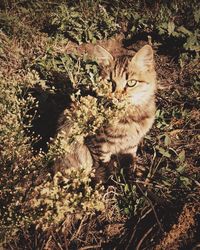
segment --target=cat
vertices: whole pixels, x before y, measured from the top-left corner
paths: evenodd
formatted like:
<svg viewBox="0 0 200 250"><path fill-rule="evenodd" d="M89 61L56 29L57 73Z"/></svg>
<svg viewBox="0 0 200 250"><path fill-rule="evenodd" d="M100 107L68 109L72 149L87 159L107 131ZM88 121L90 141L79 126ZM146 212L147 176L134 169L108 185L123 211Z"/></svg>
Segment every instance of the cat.
<svg viewBox="0 0 200 250"><path fill-rule="evenodd" d="M96 169L96 178L98 181L104 179L109 165L114 157L126 155L131 155L133 159L136 158L137 146L152 126L155 118L156 104L155 106L156 80L156 75L153 50L150 45L145 45L132 57L124 55L115 58L104 48L98 45L94 49L94 56L101 69L101 80L103 83L112 85L112 95L118 98L125 98L129 104L127 112L114 123L103 127L97 131L96 135L86 137L84 143L73 143L71 152L57 160L57 165L66 168L75 167L79 167L82 165L86 165ZM70 122L64 121L59 128L59 132L65 130L66 136L70 133Z"/></svg>

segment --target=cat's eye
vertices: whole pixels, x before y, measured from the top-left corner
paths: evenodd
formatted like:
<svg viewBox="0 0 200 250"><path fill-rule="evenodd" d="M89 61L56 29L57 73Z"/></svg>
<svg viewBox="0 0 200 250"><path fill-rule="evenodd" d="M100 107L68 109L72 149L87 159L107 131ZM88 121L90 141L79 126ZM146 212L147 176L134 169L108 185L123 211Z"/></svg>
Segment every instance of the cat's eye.
<svg viewBox="0 0 200 250"><path fill-rule="evenodd" d="M116 89L116 84L113 80L112 82L112 91L113 93Z"/></svg>
<svg viewBox="0 0 200 250"><path fill-rule="evenodd" d="M127 83L128 88L129 87L133 87L137 85L136 84L139 82L136 80L129 80Z"/></svg>
<svg viewBox="0 0 200 250"><path fill-rule="evenodd" d="M116 88L116 82L114 81L110 78L109 80L108 78L108 82L111 83L112 88L112 92L114 92Z"/></svg>

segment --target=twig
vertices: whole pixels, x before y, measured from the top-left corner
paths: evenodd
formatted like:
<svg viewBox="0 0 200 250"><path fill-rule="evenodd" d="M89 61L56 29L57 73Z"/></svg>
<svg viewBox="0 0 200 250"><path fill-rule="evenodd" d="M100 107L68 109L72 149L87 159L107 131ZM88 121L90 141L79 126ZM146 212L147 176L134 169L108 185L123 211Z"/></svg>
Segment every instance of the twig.
<svg viewBox="0 0 200 250"><path fill-rule="evenodd" d="M80 232L81 229L84 221L86 220L84 219L88 217L87 216L86 214L81 221L77 231L74 233L70 240L71 243L72 239L73 241L75 237L77 237Z"/></svg>
<svg viewBox="0 0 200 250"><path fill-rule="evenodd" d="M57 240L53 232L51 232L52 237L55 243L58 247L60 250L64 250L61 245Z"/></svg>
<svg viewBox="0 0 200 250"><path fill-rule="evenodd" d="M42 245L41 249L48 249L49 247L49 243L51 243L52 235L49 235L49 236L46 242L44 242L44 246Z"/></svg>
<svg viewBox="0 0 200 250"><path fill-rule="evenodd" d="M67 250L69 250L69 243L66 237L66 233L63 235L64 239L64 245L66 249Z"/></svg>
<svg viewBox="0 0 200 250"><path fill-rule="evenodd" d="M197 186L200 187L200 182L197 181L198 181L191 177L189 177L189 179L191 179ZM187 177L188 178L188 177Z"/></svg>
<svg viewBox="0 0 200 250"><path fill-rule="evenodd" d="M143 236L139 242L135 250L139 250L145 238L150 234L153 229L154 226L150 228Z"/></svg>
<svg viewBox="0 0 200 250"><path fill-rule="evenodd" d="M182 128L180 129L174 129L167 132L167 133L172 134L176 133L180 133L184 131L184 132L188 131L186 132L195 131L200 131L200 129L186 129Z"/></svg>
<svg viewBox="0 0 200 250"><path fill-rule="evenodd" d="M150 213L151 213L152 209L151 207L149 210L148 210L141 216L140 221L144 218Z"/></svg>
<svg viewBox="0 0 200 250"><path fill-rule="evenodd" d="M155 174L159 166L163 159L163 155L162 155L155 167L152 172L153 172L151 177L153 177Z"/></svg>
<svg viewBox="0 0 200 250"><path fill-rule="evenodd" d="M101 248L101 244L97 245L92 245L80 248L80 250L84 250L91 249Z"/></svg>
<svg viewBox="0 0 200 250"><path fill-rule="evenodd" d="M145 196L145 194L140 186L141 185L137 185L137 186L143 195L148 201L150 205L155 216L155 218L160 229L164 234L164 231L160 222L158 218L157 214L153 205L151 201L148 197L146 194Z"/></svg>
<svg viewBox="0 0 200 250"><path fill-rule="evenodd" d="M128 250L130 245L131 245L131 241L132 242L136 232L136 228L137 228L136 226L132 233L128 243L125 249L126 250Z"/></svg>
<svg viewBox="0 0 200 250"><path fill-rule="evenodd" d="M137 180L133 181L133 183L140 184L146 185L144 184L148 185L146 186L154 187L162 189L166 187L165 186L160 184L155 184L155 182L147 183L145 183L145 181L144 181Z"/></svg>
<svg viewBox="0 0 200 250"><path fill-rule="evenodd" d="M131 236L125 249L126 250L128 250L130 246L133 241L133 237L134 238L137 227L137 226L143 218L145 218L152 210L152 208L150 208L142 217L141 216L137 222L137 224L131 235Z"/></svg>

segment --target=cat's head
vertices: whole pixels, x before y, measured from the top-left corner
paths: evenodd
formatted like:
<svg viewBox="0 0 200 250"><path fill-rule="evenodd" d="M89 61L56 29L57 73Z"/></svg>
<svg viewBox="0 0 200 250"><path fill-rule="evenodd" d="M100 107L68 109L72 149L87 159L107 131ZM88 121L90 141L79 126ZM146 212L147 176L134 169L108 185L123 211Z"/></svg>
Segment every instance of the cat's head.
<svg viewBox="0 0 200 250"><path fill-rule="evenodd" d="M115 58L110 54L107 50L100 46L96 46L94 52L94 56L100 66L102 70L101 72L102 80L107 84L111 84L112 86L113 95L120 96L127 99L131 103L137 105L143 104L143 103L148 101L154 94L156 89L156 74L154 66L154 59L152 47L149 45L145 45L132 57L126 56L122 56Z"/></svg>

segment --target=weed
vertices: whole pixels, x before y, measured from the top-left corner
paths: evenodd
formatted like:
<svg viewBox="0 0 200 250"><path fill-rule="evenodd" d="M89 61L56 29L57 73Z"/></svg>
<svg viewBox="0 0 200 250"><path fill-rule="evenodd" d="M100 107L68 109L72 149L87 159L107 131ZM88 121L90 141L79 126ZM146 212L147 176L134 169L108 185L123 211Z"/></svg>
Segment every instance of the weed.
<svg viewBox="0 0 200 250"><path fill-rule="evenodd" d="M1 241L7 249L41 248L45 246L50 249L92 247L116 247L116 237L118 246L139 249L153 249L163 235L163 231L168 232L181 213L178 225L174 227L161 243L164 247L169 243L173 247L171 240L184 242L183 238L195 237L190 235L190 227L194 233L198 223L194 222L199 204L199 186L200 178L198 166L199 114L199 16L198 1L169 1L165 3L148 1L75 1L66 3L66 1L45 1L12 0L0 2L0 111L1 115L0 128L1 141L0 146L0 201L2 205L0 209L0 231ZM97 63L83 55L66 54L66 46L72 41L79 45L85 42L95 43L120 32L125 34L125 45L140 39L151 42L156 52L158 78L163 82L169 83L166 89L158 90L156 121L151 133L147 135L138 151L146 172L140 177L134 177L131 183L123 170L114 178L115 186L106 189L99 185L91 187L92 172L88 175L87 168L69 171L64 175L58 172L53 177L50 170L54 160L70 147L70 142L83 140L86 135L92 135L103 124L126 112L126 105L113 103L108 94L110 87L102 85L99 79L99 69ZM35 122L46 113L41 103L47 106L51 103L52 110L48 109L51 114L63 111L63 102L68 105L69 98L75 105L64 113L74 123L72 136L63 142L61 134L56 140L50 139L54 131L43 139L39 133L32 133ZM46 151L32 147L40 140L45 140ZM51 124L51 119L45 119L43 131L47 131ZM198 204L190 213L187 206L188 202ZM183 222L185 217L190 219L189 227ZM180 224L182 234L178 233ZM132 227L128 228L129 223Z"/></svg>

